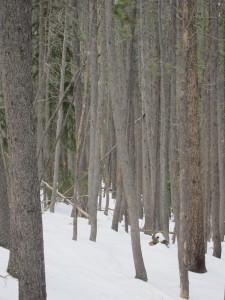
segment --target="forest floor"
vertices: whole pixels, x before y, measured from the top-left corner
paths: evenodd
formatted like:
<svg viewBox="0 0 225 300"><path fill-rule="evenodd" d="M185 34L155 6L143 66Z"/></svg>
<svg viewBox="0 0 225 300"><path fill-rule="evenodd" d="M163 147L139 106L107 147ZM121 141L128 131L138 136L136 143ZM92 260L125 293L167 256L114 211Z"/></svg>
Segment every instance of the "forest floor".
<svg viewBox="0 0 225 300"><path fill-rule="evenodd" d="M78 241L72 241L72 220L70 216L71 206L61 203L56 205L56 213L52 214L48 212L43 213L47 288L48 300L164 300L179 300L179 278L177 254L177 245L167 247L161 243L154 246L149 246L150 237L141 233L141 240L144 259L148 275L148 282L143 282L134 278L134 268L133 264L130 237L124 230L123 224L120 225L118 233L111 230L112 210L107 217L102 212L98 212L98 237L96 243L89 241L90 227L86 219L78 219ZM225 243L223 243L223 255L222 260L212 257L212 244L209 244L208 254L206 255L207 273L201 274L189 273L190 289L190 300L223 300L225 277ZM5 278L0 277L0 300L18 300L18 282L9 276ZM0 276L7 276L6 270L9 252L0 247Z"/></svg>

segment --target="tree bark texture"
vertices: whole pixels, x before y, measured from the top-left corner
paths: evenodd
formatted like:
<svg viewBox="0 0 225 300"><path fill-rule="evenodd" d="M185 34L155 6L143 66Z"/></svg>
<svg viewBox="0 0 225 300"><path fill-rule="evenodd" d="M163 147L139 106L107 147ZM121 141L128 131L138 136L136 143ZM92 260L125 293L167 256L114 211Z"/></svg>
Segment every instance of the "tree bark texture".
<svg viewBox="0 0 225 300"><path fill-rule="evenodd" d="M186 28L187 40L185 44L186 58L186 74L187 78L186 81L188 85L187 89L187 102L188 112L187 116L188 132L188 154L189 176L189 225L189 237L188 248L189 270L194 272L201 273L206 272L205 261L204 236L203 204L202 197L201 177L200 154L200 141L199 118L198 111L199 113L199 104L198 100L199 98L197 64L197 42L196 23L195 19L196 13L196 8L195 1L189 1L187 7L187 19Z"/></svg>
<svg viewBox="0 0 225 300"><path fill-rule="evenodd" d="M177 95L176 91L177 87L176 85L177 81L177 55L176 57L177 46L177 1L173 0L171 10L171 22L173 27L172 32L171 42L172 46L171 53L171 61L172 65L171 78L171 103L170 110L171 108L170 119L170 136L169 157L170 179L171 196L171 200L172 208L174 215L176 231L179 231L179 181L178 182L179 176L179 172L178 149L178 116L177 99Z"/></svg>
<svg viewBox="0 0 225 300"><path fill-rule="evenodd" d="M105 0L106 14L106 24L108 41L107 41L111 86L111 99L113 115L114 122L118 147L118 151L119 161L120 162L125 192L128 205L129 216L130 220L131 232L131 239L134 262L136 273L136 278L146 281L147 279L147 274L145 268L141 249L139 228L138 217L138 207L137 202L135 198L135 184L134 175L132 171L131 165L128 152L128 147L125 142L126 140L126 133L124 116L126 115L122 108L121 101L118 91L118 80L117 73L115 43L114 22L112 12L112 1Z"/></svg>
<svg viewBox="0 0 225 300"><path fill-rule="evenodd" d="M160 81L160 195L162 220L163 232L166 240L169 241L169 201L168 182L169 178L168 161L168 154L169 142L168 138L169 134L169 126L170 104L170 94L167 90L168 82L168 72L166 69L168 50L168 39L166 35L166 16L165 12L166 8L166 3L159 0L158 5L158 29L159 35L160 57L160 72L161 76Z"/></svg>
<svg viewBox="0 0 225 300"><path fill-rule="evenodd" d="M188 266L187 254L188 230L188 184L189 180L188 167L188 157L187 153L188 143L187 108L187 95L186 72L185 66L186 62L185 52L188 48L188 44L187 25L189 20L188 15L188 8L185 0L181 0L178 5L179 30L178 34L180 50L178 54L179 57L177 79L178 77L177 86L178 108L178 118L179 122L178 137L179 161L179 176L180 210L179 221L178 244L178 256L180 276L180 298L189 299L189 289Z"/></svg>
<svg viewBox="0 0 225 300"><path fill-rule="evenodd" d="M217 65L218 47L218 39L217 41L218 31L217 24L218 12L217 1L210 0L209 5L209 19L210 25L209 29L210 45L210 86L211 84L210 93L210 124L211 128L210 141L210 153L211 175L211 202L212 224L212 235L214 248L213 252L213 256L220 258L221 256L221 244L219 228L219 196L220 198L219 189L219 185L218 146L218 124L217 113L218 115L217 106L218 97L217 90L217 71L218 63Z"/></svg>
<svg viewBox="0 0 225 300"><path fill-rule="evenodd" d="M51 199L50 212L54 213L55 209L56 197L56 192L58 187L59 171L60 150L61 146L60 137L62 129L63 115L63 108L61 104L58 111L58 115L56 129L56 137L55 135L56 143L54 161L54 168L53 173L54 171L53 182L53 189ZM61 71L60 78L59 102L59 104L62 100L64 96L64 86L65 79L66 57L67 35L68 34L67 29L68 31L68 18L67 14L68 10L68 7L65 8L64 25L64 35L62 51Z"/></svg>
<svg viewBox="0 0 225 300"><path fill-rule="evenodd" d="M5 0L3 3L3 26L4 30L3 35L3 47L4 69L3 75L4 81L4 97L6 109L7 132L8 136L9 166L10 194L11 245L11 252L16 248L17 260L17 265L19 276L19 300L42 300L46 299L46 289L44 263L43 240L40 198L40 189L38 177L38 170L36 156L36 140L34 130L34 124L32 68L32 5L31 1L25 1Z"/></svg>

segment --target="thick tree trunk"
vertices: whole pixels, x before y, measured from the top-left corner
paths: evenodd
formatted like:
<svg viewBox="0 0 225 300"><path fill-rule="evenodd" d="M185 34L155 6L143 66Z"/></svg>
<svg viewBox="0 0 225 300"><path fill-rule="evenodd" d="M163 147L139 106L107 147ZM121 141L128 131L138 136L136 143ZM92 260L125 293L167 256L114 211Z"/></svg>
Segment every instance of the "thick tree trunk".
<svg viewBox="0 0 225 300"><path fill-rule="evenodd" d="M36 156L36 140L34 130L34 115L32 99L33 99L32 64L32 3L27 1L4 0L3 5L4 27L3 40L4 74L4 97L6 109L7 132L8 136L9 166L10 192L10 211L11 229L11 251L16 248L18 273L19 273L19 300L42 300L46 299L46 290L44 264L43 237L40 198L40 189L38 177L38 170Z"/></svg>

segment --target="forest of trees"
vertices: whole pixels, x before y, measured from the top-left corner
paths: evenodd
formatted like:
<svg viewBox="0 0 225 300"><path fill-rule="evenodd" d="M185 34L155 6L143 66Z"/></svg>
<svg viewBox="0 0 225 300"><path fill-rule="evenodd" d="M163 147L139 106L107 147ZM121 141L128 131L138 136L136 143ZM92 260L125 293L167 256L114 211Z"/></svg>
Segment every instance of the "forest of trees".
<svg viewBox="0 0 225 300"><path fill-rule="evenodd" d="M108 214L110 192L116 201L111 228L117 232L119 222L125 219L125 230L130 232L135 271L135 277L144 281L148 279L141 250L140 230L149 235L160 231L170 243L177 241L180 276L180 297L189 299L188 271L206 273L205 255L208 241L213 240L213 255L221 259L221 246L225 232L225 0L50 0L2 0L0 4L0 81L1 85L0 92L0 246L10 249L8 272L19 279L19 300L35 300L46 299L46 295L41 210L54 213L56 202L60 199L73 206L73 240L79 238L79 217L89 218L90 228L90 241L97 241L97 211L102 209L102 190L106 198L104 213ZM175 221L174 233L169 231L169 220ZM139 219L144 219L144 227L139 229ZM40 201L40 190L43 196L42 205Z"/></svg>

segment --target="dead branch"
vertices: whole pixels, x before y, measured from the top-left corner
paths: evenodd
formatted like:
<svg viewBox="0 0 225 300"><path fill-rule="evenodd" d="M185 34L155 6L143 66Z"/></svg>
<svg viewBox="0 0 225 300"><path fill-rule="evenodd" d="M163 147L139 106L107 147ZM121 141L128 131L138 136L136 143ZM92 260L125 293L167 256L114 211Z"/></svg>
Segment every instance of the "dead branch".
<svg viewBox="0 0 225 300"><path fill-rule="evenodd" d="M64 200L64 202L66 202L71 205L73 206L74 204L72 201L59 192L58 191L56 192L58 196ZM76 206L79 212L87 218L89 218L89 217L88 213L87 213L78 206ZM42 180L42 184L46 186L48 189L52 191L53 189L48 183Z"/></svg>

